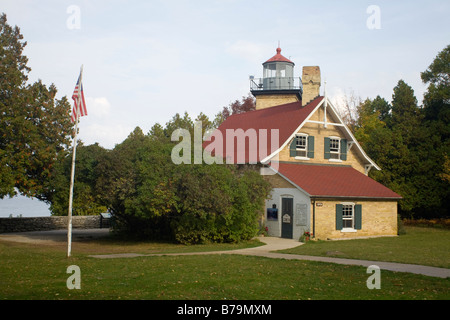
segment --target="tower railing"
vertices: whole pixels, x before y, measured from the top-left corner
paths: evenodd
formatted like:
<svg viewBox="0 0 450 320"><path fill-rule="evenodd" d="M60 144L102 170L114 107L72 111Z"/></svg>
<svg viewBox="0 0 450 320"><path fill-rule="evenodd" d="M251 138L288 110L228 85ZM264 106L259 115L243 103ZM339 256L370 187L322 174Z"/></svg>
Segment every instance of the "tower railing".
<svg viewBox="0 0 450 320"><path fill-rule="evenodd" d="M250 90L253 91L276 90L298 90L301 92L303 92L302 82L300 77L276 77L258 78L254 78L250 77Z"/></svg>

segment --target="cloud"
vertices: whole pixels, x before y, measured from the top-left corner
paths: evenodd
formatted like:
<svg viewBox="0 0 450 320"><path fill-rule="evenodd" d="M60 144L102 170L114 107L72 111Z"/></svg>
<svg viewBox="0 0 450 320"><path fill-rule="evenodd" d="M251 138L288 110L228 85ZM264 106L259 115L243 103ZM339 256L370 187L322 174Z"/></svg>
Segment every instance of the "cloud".
<svg viewBox="0 0 450 320"><path fill-rule="evenodd" d="M93 144L97 142L102 146L111 150L116 144L120 143L127 138L134 128L132 127L121 124L112 124L108 123L102 124L96 123L94 124L88 124L80 129L80 139L87 145Z"/></svg>
<svg viewBox="0 0 450 320"><path fill-rule="evenodd" d="M104 117L110 115L111 105L109 102L106 97L100 97L96 98L90 97L86 97L86 102L88 110L88 114L91 116L96 117Z"/></svg>

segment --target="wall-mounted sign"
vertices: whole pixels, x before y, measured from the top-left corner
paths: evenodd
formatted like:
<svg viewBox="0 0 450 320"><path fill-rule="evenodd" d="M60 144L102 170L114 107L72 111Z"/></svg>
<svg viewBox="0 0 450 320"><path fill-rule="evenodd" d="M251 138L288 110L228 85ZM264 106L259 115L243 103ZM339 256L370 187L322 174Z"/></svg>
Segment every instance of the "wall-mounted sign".
<svg viewBox="0 0 450 320"><path fill-rule="evenodd" d="M323 203L317 202L316 205L316 207L322 207L323 205Z"/></svg>
<svg viewBox="0 0 450 320"><path fill-rule="evenodd" d="M278 220L278 209L276 208L267 208L267 220Z"/></svg>
<svg viewBox="0 0 450 320"><path fill-rule="evenodd" d="M307 205L305 204L296 203L296 225L299 226L306 226L307 224Z"/></svg>

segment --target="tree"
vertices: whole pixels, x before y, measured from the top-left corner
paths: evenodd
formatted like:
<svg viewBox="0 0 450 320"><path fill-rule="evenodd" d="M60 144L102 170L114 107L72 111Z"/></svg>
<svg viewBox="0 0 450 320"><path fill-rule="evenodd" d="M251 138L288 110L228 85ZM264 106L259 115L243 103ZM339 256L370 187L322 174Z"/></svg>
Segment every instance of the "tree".
<svg viewBox="0 0 450 320"><path fill-rule="evenodd" d="M371 103L374 112L377 112L378 117L380 121L384 122L386 125L390 126L391 122L391 120L392 106L383 98L378 95Z"/></svg>
<svg viewBox="0 0 450 320"><path fill-rule="evenodd" d="M356 128L358 124L359 112L359 106L363 103L360 97L355 96L354 92L351 92L350 97L345 93L341 101L336 101L336 106L341 117L343 121L352 132L355 132Z"/></svg>
<svg viewBox="0 0 450 320"><path fill-rule="evenodd" d="M379 96L373 100L368 99L358 106L358 119L355 131L355 136L367 153L382 169L381 171L371 170L370 176L385 185L402 195L403 199L399 202L400 206L399 211L402 216L407 216L411 218L428 217L442 217L447 215L445 207L449 197L449 187L446 172L448 173L448 148L448 139L444 138L446 130L440 131L444 126L441 117L430 116L430 111L419 107L412 88L401 79L393 91L393 97L391 105ZM436 103L442 106L446 103L433 95L433 102L425 100L425 104L430 103ZM436 86L431 83L430 90L435 90ZM432 97L429 90L425 97Z"/></svg>
<svg viewBox="0 0 450 320"><path fill-rule="evenodd" d="M13 147L8 140L14 134L14 130L17 126L14 123L15 118L14 105L24 102L23 91L28 78L27 74L31 69L26 65L28 60L26 56L22 55L22 51L26 45L26 41L21 41L23 38L18 27L13 28L7 24L7 19L5 14L0 15L0 82L0 138L0 197L7 195L15 195L14 189L16 180L14 169L10 164L12 155Z"/></svg>
<svg viewBox="0 0 450 320"><path fill-rule="evenodd" d="M234 114L238 114L246 112L256 110L256 102L254 97L250 94L246 97L242 97L241 101L237 100L231 102L228 106L224 106L222 111L216 115L212 125L215 129L224 121L230 116Z"/></svg>
<svg viewBox="0 0 450 320"><path fill-rule="evenodd" d="M449 89L448 88L450 84L450 67L449 63L450 59L450 44L439 53L438 54L432 63L427 70L421 73L421 77L424 83L431 83L440 87Z"/></svg>
<svg viewBox="0 0 450 320"><path fill-rule="evenodd" d="M422 184L421 177L421 158L418 143L424 134L421 124L420 110L412 88L401 79L393 91L392 105L378 95L374 100L367 99L356 108L358 117L355 128L355 136L369 156L381 167L382 171L370 170L370 176L400 194L403 198L400 202L400 213L404 215L413 216L415 211L424 201L424 195L418 186Z"/></svg>
<svg viewBox="0 0 450 320"><path fill-rule="evenodd" d="M421 158L418 151L418 143L422 138L425 132L421 126L421 115L413 89L407 84L403 80L399 80L397 86L393 88L392 103L392 113L390 123L390 127L392 135L392 145L390 149L388 161L384 165L385 170L389 171L390 179L388 186L400 193L403 198L400 202L400 210L405 215L414 216L414 211L424 200L419 188L420 176Z"/></svg>
<svg viewBox="0 0 450 320"><path fill-rule="evenodd" d="M214 164L210 165L179 165L175 169L179 178L175 182L178 200L178 211L174 216L171 224L176 240L181 243L202 243L211 241L218 242L238 242L242 240L248 240L255 236L259 228L259 221L264 203L271 189L269 184L260 176L258 172L248 167L241 167L226 165Z"/></svg>
<svg viewBox="0 0 450 320"><path fill-rule="evenodd" d="M59 100L54 99L57 91L55 85L45 86L40 80L32 84L27 84L28 73L31 69L26 65L28 60L22 53L26 45L18 27L13 28L7 24L6 14L1 14L0 19L0 138L0 198L8 195L12 196L16 194L15 187L22 195L33 196L45 201L49 201L48 194L51 190L50 180L53 168L58 159L64 155L70 143L70 135L72 128L69 115L70 111L70 105L65 97Z"/></svg>
<svg viewBox="0 0 450 320"><path fill-rule="evenodd" d="M435 59L425 72L421 73L421 77L423 82L428 85L427 91L424 97L424 116L429 126L433 127L433 131L441 137L441 141L445 144L448 152L450 132L450 49L450 45L437 55Z"/></svg>
<svg viewBox="0 0 450 320"><path fill-rule="evenodd" d="M148 134L152 139L157 140L166 140L170 137L166 137L165 132L164 134L164 129L159 123L155 123L151 128Z"/></svg>
<svg viewBox="0 0 450 320"><path fill-rule="evenodd" d="M259 219L264 201L270 190L268 183L255 171L230 165L182 164L176 165L172 162L171 153L175 143L167 138L168 134L179 127L193 132L193 123L186 112L183 118L177 115L162 128L159 124L154 126L147 136L137 127L124 141L109 152L104 162L98 166L99 177L95 186L116 219L115 227L117 231L139 238L173 240L181 243L222 242L236 242L253 237L259 228ZM208 125L210 121L201 113L196 119ZM164 138L160 135L164 131Z"/></svg>
<svg viewBox="0 0 450 320"><path fill-rule="evenodd" d="M394 88L392 98L392 114L391 127L397 130L402 131L402 135L408 139L412 139L416 134L415 129L420 125L421 119L420 109L417 104L417 100L414 94L414 90L407 84L403 80L399 80L397 86Z"/></svg>
<svg viewBox="0 0 450 320"><path fill-rule="evenodd" d="M424 96L423 121L423 126L426 134L421 145L422 154L425 164L423 168L425 174L423 181L427 181L427 189L430 190L430 205L422 209L425 216L431 217L435 216L442 217L448 216L448 204L450 200L450 182L448 178L449 167L448 162L450 155L450 45L440 51L425 72L421 73L422 82L429 85Z"/></svg>
<svg viewBox="0 0 450 320"><path fill-rule="evenodd" d="M99 165L105 161L109 151L97 144L85 146L79 139L77 147L76 167L74 184L73 215L97 215L107 210L105 202L96 189L97 181L104 173L99 171ZM70 153L67 156L56 164L51 182L52 190L48 197L51 204L50 209L53 215L62 216L68 214L68 205L72 158Z"/></svg>
<svg viewBox="0 0 450 320"><path fill-rule="evenodd" d="M193 121L190 117L186 111L183 116L182 118L177 112L174 117L168 122L167 121L166 126L164 129L164 134L168 137L170 138L173 132L177 129L186 129L190 131L191 135L193 135Z"/></svg>
<svg viewBox="0 0 450 320"><path fill-rule="evenodd" d="M358 118L355 122L354 134L357 140L363 148L371 149L369 145L372 137L375 132L382 129L386 127L386 123L381 120L381 114L378 108L380 101L386 101L378 96L373 100L367 99L358 106L357 107Z"/></svg>

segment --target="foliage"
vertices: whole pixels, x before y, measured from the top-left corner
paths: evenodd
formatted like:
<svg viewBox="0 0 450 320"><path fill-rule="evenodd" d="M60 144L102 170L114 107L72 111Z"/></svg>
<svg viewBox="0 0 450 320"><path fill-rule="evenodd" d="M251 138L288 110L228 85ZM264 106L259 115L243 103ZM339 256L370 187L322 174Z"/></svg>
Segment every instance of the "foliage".
<svg viewBox="0 0 450 320"><path fill-rule="evenodd" d="M177 115L163 128L159 125L154 126L147 136L138 128L124 141L108 153L105 162L98 165L102 176L97 180L96 189L116 219L116 230L142 238L173 240L182 243L227 242L236 242L249 239L257 234L259 216L262 212L263 204L270 190L268 183L254 169L228 165L207 164L189 165L185 164L175 165L171 159L171 151L175 144L168 139L169 134L179 125L193 133L193 122L186 113L183 118ZM203 114L196 118L201 118L203 123L209 123Z"/></svg>
<svg viewBox="0 0 450 320"><path fill-rule="evenodd" d="M26 45L18 27L13 28L7 24L6 14L1 14L0 19L0 159L0 197L15 195L17 189L22 195L33 196L45 201L50 201L48 196L52 189L50 181L52 177L55 164L64 156L70 144L70 136L72 125L69 119L70 106L66 98L55 99L57 89L53 84L48 87L39 80L32 84L27 84L29 68L27 64L28 59L22 53Z"/></svg>
<svg viewBox="0 0 450 320"><path fill-rule="evenodd" d="M450 229L450 219L438 218L434 219L406 219L402 220L402 223L407 226L425 227L432 228L439 228Z"/></svg>
<svg viewBox="0 0 450 320"><path fill-rule="evenodd" d="M423 107L419 106L413 89L401 79L393 90L392 102L389 103L379 96L373 100L368 99L357 106L358 121L354 129L355 136L369 156L381 167L381 171L371 170L370 174L373 178L399 193L403 198L399 203L402 217L416 218L425 217L429 218L448 216L447 204L450 199L450 187L448 178L449 166L448 161L450 153L450 109L449 105L450 97L449 85L450 45L440 53L426 71L422 73L422 80L429 85L425 96Z"/></svg>
<svg viewBox="0 0 450 320"><path fill-rule="evenodd" d="M80 140L77 145L76 156L76 164L74 184L74 194L72 210L72 215L95 215L106 212L107 208L104 204L103 198L102 200L96 191L96 185L97 181L102 174L99 170L99 165L106 157L109 151L96 144L85 146ZM51 182L53 187L52 192L48 196L51 201L50 209L53 215L59 215L57 216L67 215L68 211L68 205L70 181L72 158L72 154L68 154L63 160L59 161L55 167L55 174Z"/></svg>
<svg viewBox="0 0 450 320"><path fill-rule="evenodd" d="M256 110L256 102L254 97L250 94L246 97L242 97L241 101L237 100L233 102L228 106L224 106L221 112L218 113L212 123L212 127L216 128L231 115L236 114L244 113L250 111Z"/></svg>
<svg viewBox="0 0 450 320"><path fill-rule="evenodd" d="M310 240L311 234L309 231L305 231L301 236L300 235L299 242L303 242L304 243Z"/></svg>

